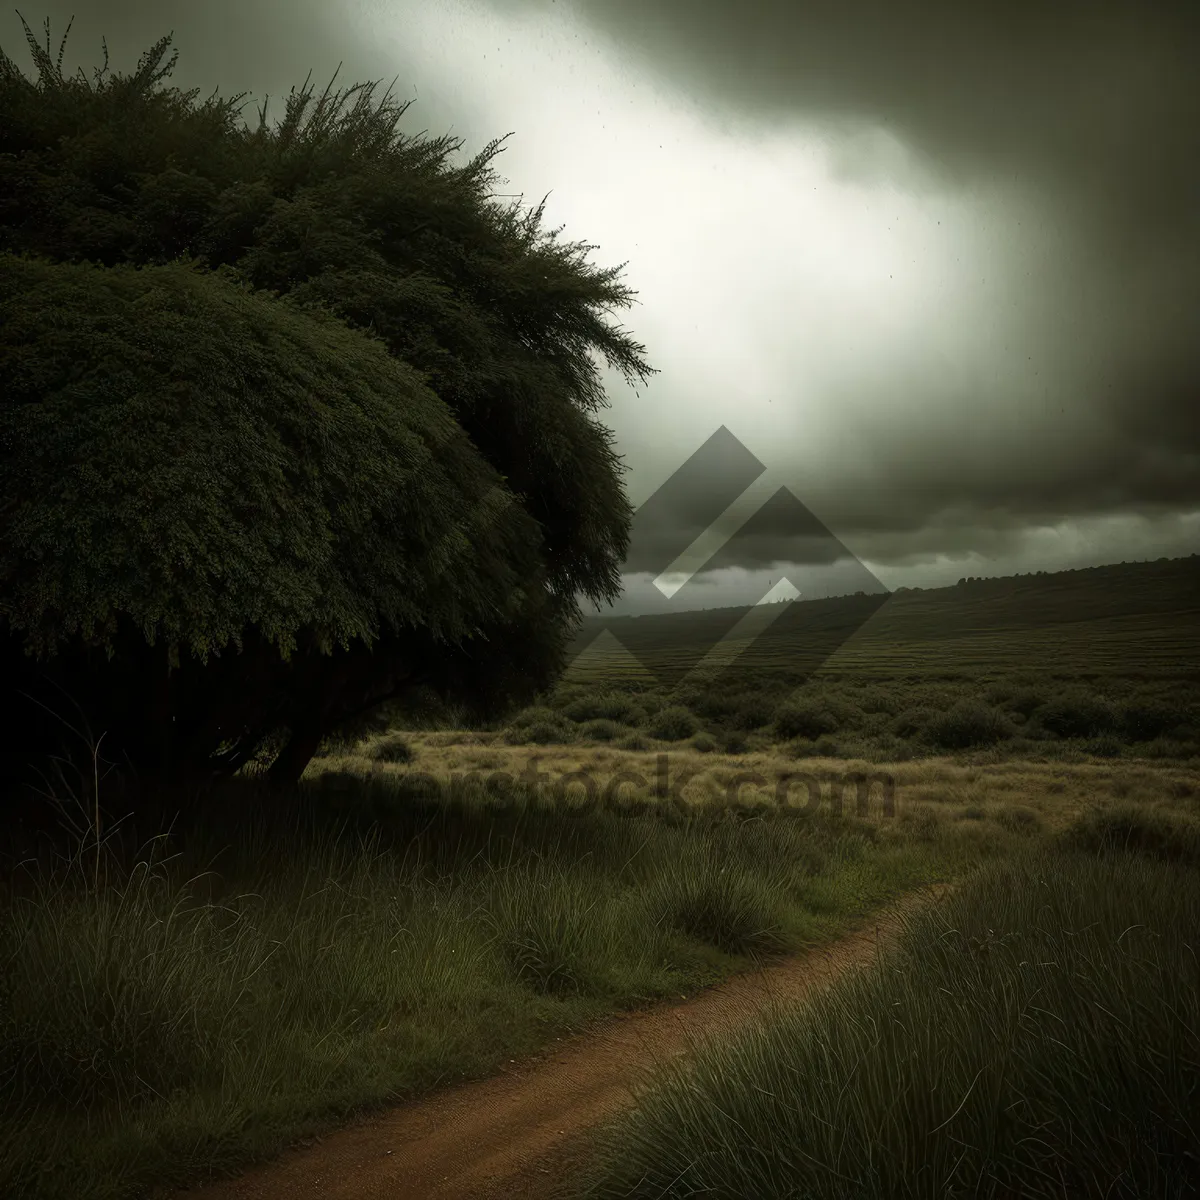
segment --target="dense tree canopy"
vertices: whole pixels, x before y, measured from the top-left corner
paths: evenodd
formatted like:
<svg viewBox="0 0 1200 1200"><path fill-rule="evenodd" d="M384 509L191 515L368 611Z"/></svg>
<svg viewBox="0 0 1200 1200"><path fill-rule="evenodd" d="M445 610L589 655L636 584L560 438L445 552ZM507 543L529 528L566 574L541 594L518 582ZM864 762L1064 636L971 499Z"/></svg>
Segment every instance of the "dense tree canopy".
<svg viewBox="0 0 1200 1200"><path fill-rule="evenodd" d="M424 688L484 715L523 701L554 678L579 615L577 596L603 601L616 595L631 515L610 433L595 417L604 402L595 352L631 381L650 376L643 349L602 317L634 294L584 261L590 248L541 231L542 208L501 207L488 195L498 140L461 168L446 163L457 142L405 138L394 129L406 106L371 102L371 83L320 97L294 89L278 126L239 124L237 98L203 102L162 85L164 37L128 76L64 77L46 46L27 36L40 78L29 81L0 50L0 666L28 702L10 732L9 758L45 741L45 705L68 695L111 749L144 774L180 778L235 770L282 731L287 741L273 768L286 778L302 769L322 736L381 700Z"/></svg>

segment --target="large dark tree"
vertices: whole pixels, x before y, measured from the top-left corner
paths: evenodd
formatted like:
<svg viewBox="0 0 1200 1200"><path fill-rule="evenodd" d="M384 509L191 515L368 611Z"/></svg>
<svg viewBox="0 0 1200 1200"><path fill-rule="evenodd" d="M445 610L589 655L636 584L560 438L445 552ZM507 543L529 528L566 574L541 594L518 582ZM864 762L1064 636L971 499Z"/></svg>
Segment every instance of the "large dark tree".
<svg viewBox="0 0 1200 1200"><path fill-rule="evenodd" d="M542 210L499 205L489 193L499 140L461 168L446 164L458 142L404 137L395 128L407 105L372 104L373 83L319 97L294 88L279 125L239 123L239 98L204 101L161 85L169 37L154 45L130 76L70 77L26 29L39 80L28 80L0 50L0 664L14 720L4 727L10 765L54 744L55 712L106 734L105 752L155 782L230 773L283 737L272 772L296 778L324 736L386 699L435 694L481 716L503 712L553 682L579 617L578 597L601 601L616 595L631 515L610 433L600 422L599 354L630 381L650 376L643 348L603 318L634 294L585 262L588 247L540 230Z"/></svg>

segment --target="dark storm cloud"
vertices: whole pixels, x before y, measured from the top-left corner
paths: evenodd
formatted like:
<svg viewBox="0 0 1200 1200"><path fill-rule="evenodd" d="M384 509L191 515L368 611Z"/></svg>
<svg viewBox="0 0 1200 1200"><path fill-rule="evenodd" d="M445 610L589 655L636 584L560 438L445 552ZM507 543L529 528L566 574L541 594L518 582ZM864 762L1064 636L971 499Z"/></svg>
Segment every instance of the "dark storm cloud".
<svg viewBox="0 0 1200 1200"><path fill-rule="evenodd" d="M1106 0L914 0L908 3L880 0L579 0L569 5L650 71L674 78L714 111L765 121L802 115L845 125L857 119L887 127L923 153L948 179L962 181L978 175L1030 174L1071 193L1125 226L1132 241L1176 228L1195 231L1200 117L1196 64L1200 41L1200 5ZM492 0L501 9L553 8L557 0Z"/></svg>
<svg viewBox="0 0 1200 1200"><path fill-rule="evenodd" d="M801 0L580 0L569 7L649 76L676 84L716 121L750 130L798 120L827 129L841 172L861 180L889 173L870 128L881 126L913 150L931 187L1012 186L1029 188L1062 222L1069 279L1031 277L1026 302L1044 312L1043 354L1052 380L1040 395L1022 401L998 387L992 402L996 419L972 429L956 400L990 386L982 377L951 384L935 375L879 383L900 419L880 420L881 402L856 431L855 451L833 471L808 473L803 498L841 534L930 531L948 550L1016 532L1026 524L1124 512L1189 511L1200 503L1200 4L977 1ZM563 11L549 0L492 0L499 9Z"/></svg>
<svg viewBox="0 0 1200 1200"><path fill-rule="evenodd" d="M1090 410L1057 419L1044 411L1025 416L1013 406L1004 421L967 432L942 416L953 404L953 396L923 409L916 405L897 430L861 426L855 433L854 448L833 478L814 478L803 493L825 520L842 533L915 530L952 510L975 512L990 526L1002 527L1121 512L1157 513L1200 509L1200 372L1184 364L1175 371L1167 360L1096 387ZM920 397L927 405L937 392L931 383ZM997 395L995 406L1004 409L1005 396Z"/></svg>

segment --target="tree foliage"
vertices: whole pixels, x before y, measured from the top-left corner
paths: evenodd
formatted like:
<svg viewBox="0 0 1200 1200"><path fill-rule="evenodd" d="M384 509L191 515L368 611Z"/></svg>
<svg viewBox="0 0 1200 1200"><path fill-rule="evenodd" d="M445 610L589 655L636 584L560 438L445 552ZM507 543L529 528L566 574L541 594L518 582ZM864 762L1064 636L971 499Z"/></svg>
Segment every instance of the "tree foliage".
<svg viewBox="0 0 1200 1200"><path fill-rule="evenodd" d="M374 83L319 96L293 88L281 123L240 124L238 102L162 87L169 37L159 40L129 76L68 77L25 27L39 79L29 81L0 50L0 644L7 678L40 700L64 688L136 768L176 777L235 770L282 729L289 739L274 768L285 775L301 770L321 736L380 700L424 688L484 715L524 702L554 678L579 615L577 597L614 598L631 515L610 433L596 417L605 402L596 355L631 382L649 378L643 348L604 318L635 294L584 260L593 247L541 231L543 207L499 206L489 193L500 138L460 168L446 162L459 142L405 137L395 128L407 105L372 101ZM37 739L39 716L13 727L17 750Z"/></svg>

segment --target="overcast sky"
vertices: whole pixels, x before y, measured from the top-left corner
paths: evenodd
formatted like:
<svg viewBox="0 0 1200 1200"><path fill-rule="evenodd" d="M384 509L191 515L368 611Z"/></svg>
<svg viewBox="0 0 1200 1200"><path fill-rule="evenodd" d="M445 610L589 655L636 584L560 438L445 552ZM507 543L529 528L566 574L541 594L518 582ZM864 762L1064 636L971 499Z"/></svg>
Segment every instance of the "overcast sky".
<svg viewBox="0 0 1200 1200"><path fill-rule="evenodd" d="M494 166L533 205L547 192L546 227L594 244L593 264L620 265L639 302L618 315L661 372L637 393L607 371L610 424L627 461L630 499L641 505L722 426L762 466L753 485L685 573L720 555L670 603L646 586L658 567L632 578L625 608L754 602L785 575L807 539L761 518L754 535L721 544L783 486L885 586L934 586L960 578L1195 553L1200 547L1200 11L1200 4L891 0L392 0L208 0L202 4L91 1L21 8L36 30L49 13L53 50L76 7L64 68L99 66L106 36L113 70L129 71L155 38L173 30L180 58L170 84L271 98L270 117L310 71L319 92L342 61L338 84L395 77L394 95L416 98L400 128L464 137L463 161L494 137L514 132ZM18 17L0 16L0 45L32 74ZM682 530L709 524L674 507Z"/></svg>

